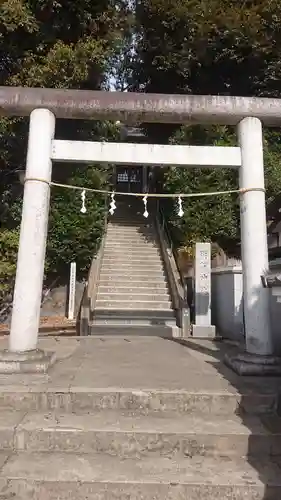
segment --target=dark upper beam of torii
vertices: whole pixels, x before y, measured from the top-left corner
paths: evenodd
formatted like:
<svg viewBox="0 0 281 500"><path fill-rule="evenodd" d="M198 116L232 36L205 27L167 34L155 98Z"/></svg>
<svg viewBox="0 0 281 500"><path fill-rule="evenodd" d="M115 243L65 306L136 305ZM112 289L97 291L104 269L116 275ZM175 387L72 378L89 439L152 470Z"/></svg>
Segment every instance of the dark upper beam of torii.
<svg viewBox="0 0 281 500"><path fill-rule="evenodd" d="M267 126L281 126L281 99L216 96L175 95L97 91L15 87L0 87L0 116L28 116L34 108L46 108L52 111L57 118L78 119L100 119L119 120L125 123L143 123L148 122L186 124L216 124L235 125L242 119L246 117L257 117Z"/></svg>

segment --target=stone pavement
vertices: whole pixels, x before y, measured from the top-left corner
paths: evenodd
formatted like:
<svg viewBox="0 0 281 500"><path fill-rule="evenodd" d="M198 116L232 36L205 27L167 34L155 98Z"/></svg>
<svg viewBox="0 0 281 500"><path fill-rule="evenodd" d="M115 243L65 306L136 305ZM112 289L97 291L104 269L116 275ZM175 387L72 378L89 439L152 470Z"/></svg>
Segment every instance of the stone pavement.
<svg viewBox="0 0 281 500"><path fill-rule="evenodd" d="M173 391L177 390L192 392L226 394L254 394L256 390L261 389L267 393L275 390L279 383L280 379L241 378L225 367L222 361L225 352L235 350L234 346L221 343L201 340L191 340L182 344L174 340L151 337L124 337L62 337L40 338L39 343L39 348L49 351L56 351L57 361L48 374L0 375L0 388L2 392L12 389L33 391L58 389L71 391L80 390L84 392L91 390L116 388L127 390L150 390ZM8 348L8 338L1 338L0 343L0 349Z"/></svg>
<svg viewBox="0 0 281 500"><path fill-rule="evenodd" d="M164 500L202 499L219 500L279 500L281 496L281 427L277 409L280 379L240 378L225 367L222 361L223 353L236 348L217 342L189 340L183 344L168 339L145 337L123 338L119 337L51 338L40 338L39 347L57 352L58 361L47 375L0 375L0 499L93 500ZM0 339L0 347L5 348L8 339Z"/></svg>

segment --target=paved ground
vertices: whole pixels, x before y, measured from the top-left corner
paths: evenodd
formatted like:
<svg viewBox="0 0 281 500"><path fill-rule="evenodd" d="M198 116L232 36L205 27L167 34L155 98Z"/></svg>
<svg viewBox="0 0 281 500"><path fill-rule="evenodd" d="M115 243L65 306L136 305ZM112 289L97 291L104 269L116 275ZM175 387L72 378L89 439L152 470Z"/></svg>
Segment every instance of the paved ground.
<svg viewBox="0 0 281 500"><path fill-rule="evenodd" d="M189 499L194 500L276 500L281 498L280 419L274 412L281 379L240 378L224 366L222 359L226 351L235 350L233 346L207 341L189 341L184 344L166 339L146 337L121 338L109 338L45 337L40 339L39 347L57 352L57 362L47 375L0 375L0 498L20 500L85 500L121 500L128 498L135 500ZM0 349L6 348L8 339L1 338Z"/></svg>
<svg viewBox="0 0 281 500"><path fill-rule="evenodd" d="M213 343L209 341L188 341L183 345L175 341L165 339L145 337L123 338L109 337L103 338L83 337L58 337L54 338L40 338L39 347L46 350L55 351L57 355L57 362L47 375L0 375L0 391L6 391L22 387L29 390L52 389L71 390L108 389L112 388L146 390L152 389L173 391L178 390L206 393L232 393L273 392L280 383L280 379L239 378L221 362L225 352L236 348L217 342ZM7 348L7 339L3 337L0 341L0 349Z"/></svg>

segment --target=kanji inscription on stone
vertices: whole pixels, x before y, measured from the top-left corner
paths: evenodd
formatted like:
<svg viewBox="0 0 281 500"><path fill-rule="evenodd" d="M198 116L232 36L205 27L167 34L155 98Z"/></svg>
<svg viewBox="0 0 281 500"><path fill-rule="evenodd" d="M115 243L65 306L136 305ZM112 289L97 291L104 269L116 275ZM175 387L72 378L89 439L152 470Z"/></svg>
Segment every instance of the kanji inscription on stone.
<svg viewBox="0 0 281 500"><path fill-rule="evenodd" d="M211 243L196 243L195 264L195 324L199 326L209 326L211 323Z"/></svg>
<svg viewBox="0 0 281 500"><path fill-rule="evenodd" d="M70 269L69 291L68 315L68 319L72 320L74 319L75 309L75 302L76 282L76 263L72 261Z"/></svg>

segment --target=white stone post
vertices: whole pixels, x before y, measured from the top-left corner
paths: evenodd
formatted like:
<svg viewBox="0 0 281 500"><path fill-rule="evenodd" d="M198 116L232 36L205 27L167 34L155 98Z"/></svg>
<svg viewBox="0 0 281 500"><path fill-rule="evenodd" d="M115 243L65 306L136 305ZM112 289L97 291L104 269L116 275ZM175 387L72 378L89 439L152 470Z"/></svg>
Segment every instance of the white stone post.
<svg viewBox="0 0 281 500"><path fill-rule="evenodd" d="M30 116L30 121L25 183L17 267L14 295L11 329L9 341L9 352L20 353L36 350L37 346L44 268L48 220L51 175L52 171L51 151L52 141L55 131L55 117L48 109L35 109Z"/></svg>
<svg viewBox="0 0 281 500"><path fill-rule="evenodd" d="M76 284L76 262L72 262L70 266L70 272L69 287L68 308L68 318L69 320L73 320L75 315L75 304Z"/></svg>
<svg viewBox="0 0 281 500"><path fill-rule="evenodd" d="M193 337L198 338L214 338L216 334L216 329L211 323L211 243L196 243L195 262L195 323L193 326Z"/></svg>
<svg viewBox="0 0 281 500"><path fill-rule="evenodd" d="M239 122L238 131L242 157L242 163L239 180L241 189L259 188L260 190L251 190L241 195L240 211L241 215L241 233L243 278L246 349L247 353L255 355L273 355L273 348L270 324L269 303L269 290L262 286L261 277L268 269L268 258L266 212L265 204L264 181L263 148L262 125L259 119L248 117Z"/></svg>

